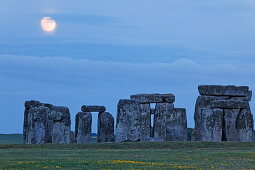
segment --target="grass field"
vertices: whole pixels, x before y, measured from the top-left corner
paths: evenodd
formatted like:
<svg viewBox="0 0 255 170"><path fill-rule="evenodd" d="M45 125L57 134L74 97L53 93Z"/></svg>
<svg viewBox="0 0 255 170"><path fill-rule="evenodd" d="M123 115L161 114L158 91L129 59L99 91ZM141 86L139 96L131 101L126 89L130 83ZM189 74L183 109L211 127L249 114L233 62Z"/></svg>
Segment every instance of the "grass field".
<svg viewBox="0 0 255 170"><path fill-rule="evenodd" d="M243 143L225 142L219 143L185 142L155 142L151 143L145 142L140 142L138 143L112 143L98 144L94 143L81 145L75 144L66 145L60 144L31 145L15 144L0 144L0 169L35 169L42 168L57 169L59 168L68 169L72 168L77 169L142 169L146 168L155 169L216 169L214 168L221 169L255 169L255 143Z"/></svg>

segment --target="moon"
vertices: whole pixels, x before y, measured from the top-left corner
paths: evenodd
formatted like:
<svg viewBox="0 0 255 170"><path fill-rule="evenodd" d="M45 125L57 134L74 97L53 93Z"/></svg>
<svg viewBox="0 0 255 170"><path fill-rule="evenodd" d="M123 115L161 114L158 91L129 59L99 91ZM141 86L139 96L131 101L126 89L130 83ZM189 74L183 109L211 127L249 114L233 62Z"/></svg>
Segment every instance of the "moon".
<svg viewBox="0 0 255 170"><path fill-rule="evenodd" d="M56 29L56 25L57 25L55 20L50 17L45 17L41 19L41 28L46 32L52 32Z"/></svg>

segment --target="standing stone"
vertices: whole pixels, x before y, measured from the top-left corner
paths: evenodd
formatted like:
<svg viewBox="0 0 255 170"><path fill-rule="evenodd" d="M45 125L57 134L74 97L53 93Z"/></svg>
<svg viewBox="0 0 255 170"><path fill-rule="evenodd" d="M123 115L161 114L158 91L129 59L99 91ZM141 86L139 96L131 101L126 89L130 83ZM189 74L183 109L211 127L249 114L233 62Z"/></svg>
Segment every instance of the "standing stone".
<svg viewBox="0 0 255 170"><path fill-rule="evenodd" d="M246 108L248 109L241 109L240 112L237 117L236 126L238 138L238 141L243 142L252 142L254 137L253 131L254 127L254 123L253 116L252 116L250 108Z"/></svg>
<svg viewBox="0 0 255 170"><path fill-rule="evenodd" d="M50 116L53 121L52 128L52 143L62 143L67 144L65 143L70 143L70 130L71 132L70 125L71 127L70 114L69 109L66 107L54 107L51 112Z"/></svg>
<svg viewBox="0 0 255 170"><path fill-rule="evenodd" d="M70 143L72 144L76 143L75 134L73 131L70 131Z"/></svg>
<svg viewBox="0 0 255 170"><path fill-rule="evenodd" d="M109 142L114 142L114 119L112 115L110 113L106 112L102 112L98 114L98 128L97 141L98 143Z"/></svg>
<svg viewBox="0 0 255 170"><path fill-rule="evenodd" d="M171 114L167 114L166 117L166 141L187 141L187 122L186 113L186 109L178 108L174 108Z"/></svg>
<svg viewBox="0 0 255 170"><path fill-rule="evenodd" d="M150 140L151 126L151 121L150 104L140 104L141 110L141 135L140 137L141 141L148 141Z"/></svg>
<svg viewBox="0 0 255 170"><path fill-rule="evenodd" d="M116 131L116 142L121 142L130 141L134 142L136 141L140 141L140 132L141 134L140 125L140 103L134 100L125 99L121 99L123 100L120 100L117 107L118 113L117 112Z"/></svg>
<svg viewBox="0 0 255 170"><path fill-rule="evenodd" d="M24 123L23 134L24 132L24 143L27 144L33 144L54 143L69 143L70 141L70 114L68 108L64 107L53 106L53 105L41 103L37 101L27 101L26 103L25 101ZM52 115L63 115L59 118L55 119L57 118Z"/></svg>
<svg viewBox="0 0 255 170"><path fill-rule="evenodd" d="M79 144L85 143L89 143L91 140L91 130L92 120L92 116L91 112L80 112L76 114L75 128L75 132L76 142Z"/></svg>
<svg viewBox="0 0 255 170"><path fill-rule="evenodd" d="M154 123L153 128L154 126L154 139L157 140L161 141L166 139L166 116L172 114L174 106L172 103L157 103L155 108Z"/></svg>

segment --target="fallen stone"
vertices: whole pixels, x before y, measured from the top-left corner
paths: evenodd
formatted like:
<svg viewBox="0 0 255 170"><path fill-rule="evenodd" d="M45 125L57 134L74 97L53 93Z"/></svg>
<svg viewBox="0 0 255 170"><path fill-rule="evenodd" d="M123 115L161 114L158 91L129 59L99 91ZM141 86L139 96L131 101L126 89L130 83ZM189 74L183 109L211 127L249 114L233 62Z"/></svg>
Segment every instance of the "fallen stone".
<svg viewBox="0 0 255 170"><path fill-rule="evenodd" d="M238 86L240 87L234 86L230 86L212 85L199 85L198 88L200 95L217 96L248 96L250 95L249 88L248 86Z"/></svg>
<svg viewBox="0 0 255 170"><path fill-rule="evenodd" d="M93 106L83 105L81 108L82 111L85 112L105 112L106 111L106 107L104 106Z"/></svg>
<svg viewBox="0 0 255 170"><path fill-rule="evenodd" d="M166 138L166 119L167 115L168 115L172 114L174 106L172 103L157 103L155 108L154 123L153 128L154 126L154 138L159 138L163 140L167 139Z"/></svg>
<svg viewBox="0 0 255 170"><path fill-rule="evenodd" d="M126 99L120 99L117 107L118 109L116 125L116 142L121 142L130 141L134 142L136 141L140 141L140 136L141 132L140 127L141 129L140 116L140 104L138 101Z"/></svg>
<svg viewBox="0 0 255 170"><path fill-rule="evenodd" d="M243 101L227 100L219 100L215 101L212 101L211 103L211 107L214 108L235 109L245 108L249 107L249 103L247 101Z"/></svg>
<svg viewBox="0 0 255 170"><path fill-rule="evenodd" d="M79 144L85 143L89 143L91 140L91 130L92 120L92 116L90 112L80 112L76 114L75 129L75 134L76 142Z"/></svg>
<svg viewBox="0 0 255 170"><path fill-rule="evenodd" d="M97 141L98 143L109 142L114 142L114 119L112 115L110 113L106 112L100 112L98 115L98 126Z"/></svg>
<svg viewBox="0 0 255 170"><path fill-rule="evenodd" d="M166 117L166 141L187 141L187 124L186 109L178 108L174 108L171 114L167 114Z"/></svg>
<svg viewBox="0 0 255 170"><path fill-rule="evenodd" d="M141 103L173 103L175 100L175 96L172 94L135 94L137 95L132 95L129 97L133 100L135 100Z"/></svg>

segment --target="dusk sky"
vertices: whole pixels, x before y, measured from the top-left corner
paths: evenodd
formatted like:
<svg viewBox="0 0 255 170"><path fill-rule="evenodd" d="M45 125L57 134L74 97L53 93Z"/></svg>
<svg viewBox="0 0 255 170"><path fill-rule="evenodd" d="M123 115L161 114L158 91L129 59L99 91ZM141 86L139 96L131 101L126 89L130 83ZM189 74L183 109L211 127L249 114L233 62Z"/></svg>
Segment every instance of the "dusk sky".
<svg viewBox="0 0 255 170"><path fill-rule="evenodd" d="M176 97L175 107L187 108L188 127L194 127L194 107L198 93L197 86L201 84L234 85L247 85L255 92L255 0L214 0L210 1L200 0L100 0L89 1L85 0L68 1L64 0L45 0L41 1L29 0L0 0L0 104L1 108L0 133L23 133L23 125L24 103L27 100L35 100L56 105L67 106L70 110L72 117L72 127L74 131L74 117L83 104L105 105L108 111L116 117L118 100L137 93L173 93ZM56 29L50 33L45 32L41 27L40 23L43 17L50 17L56 21ZM93 112L93 132L97 132L97 114ZM254 96L251 102L252 112L255 112Z"/></svg>

